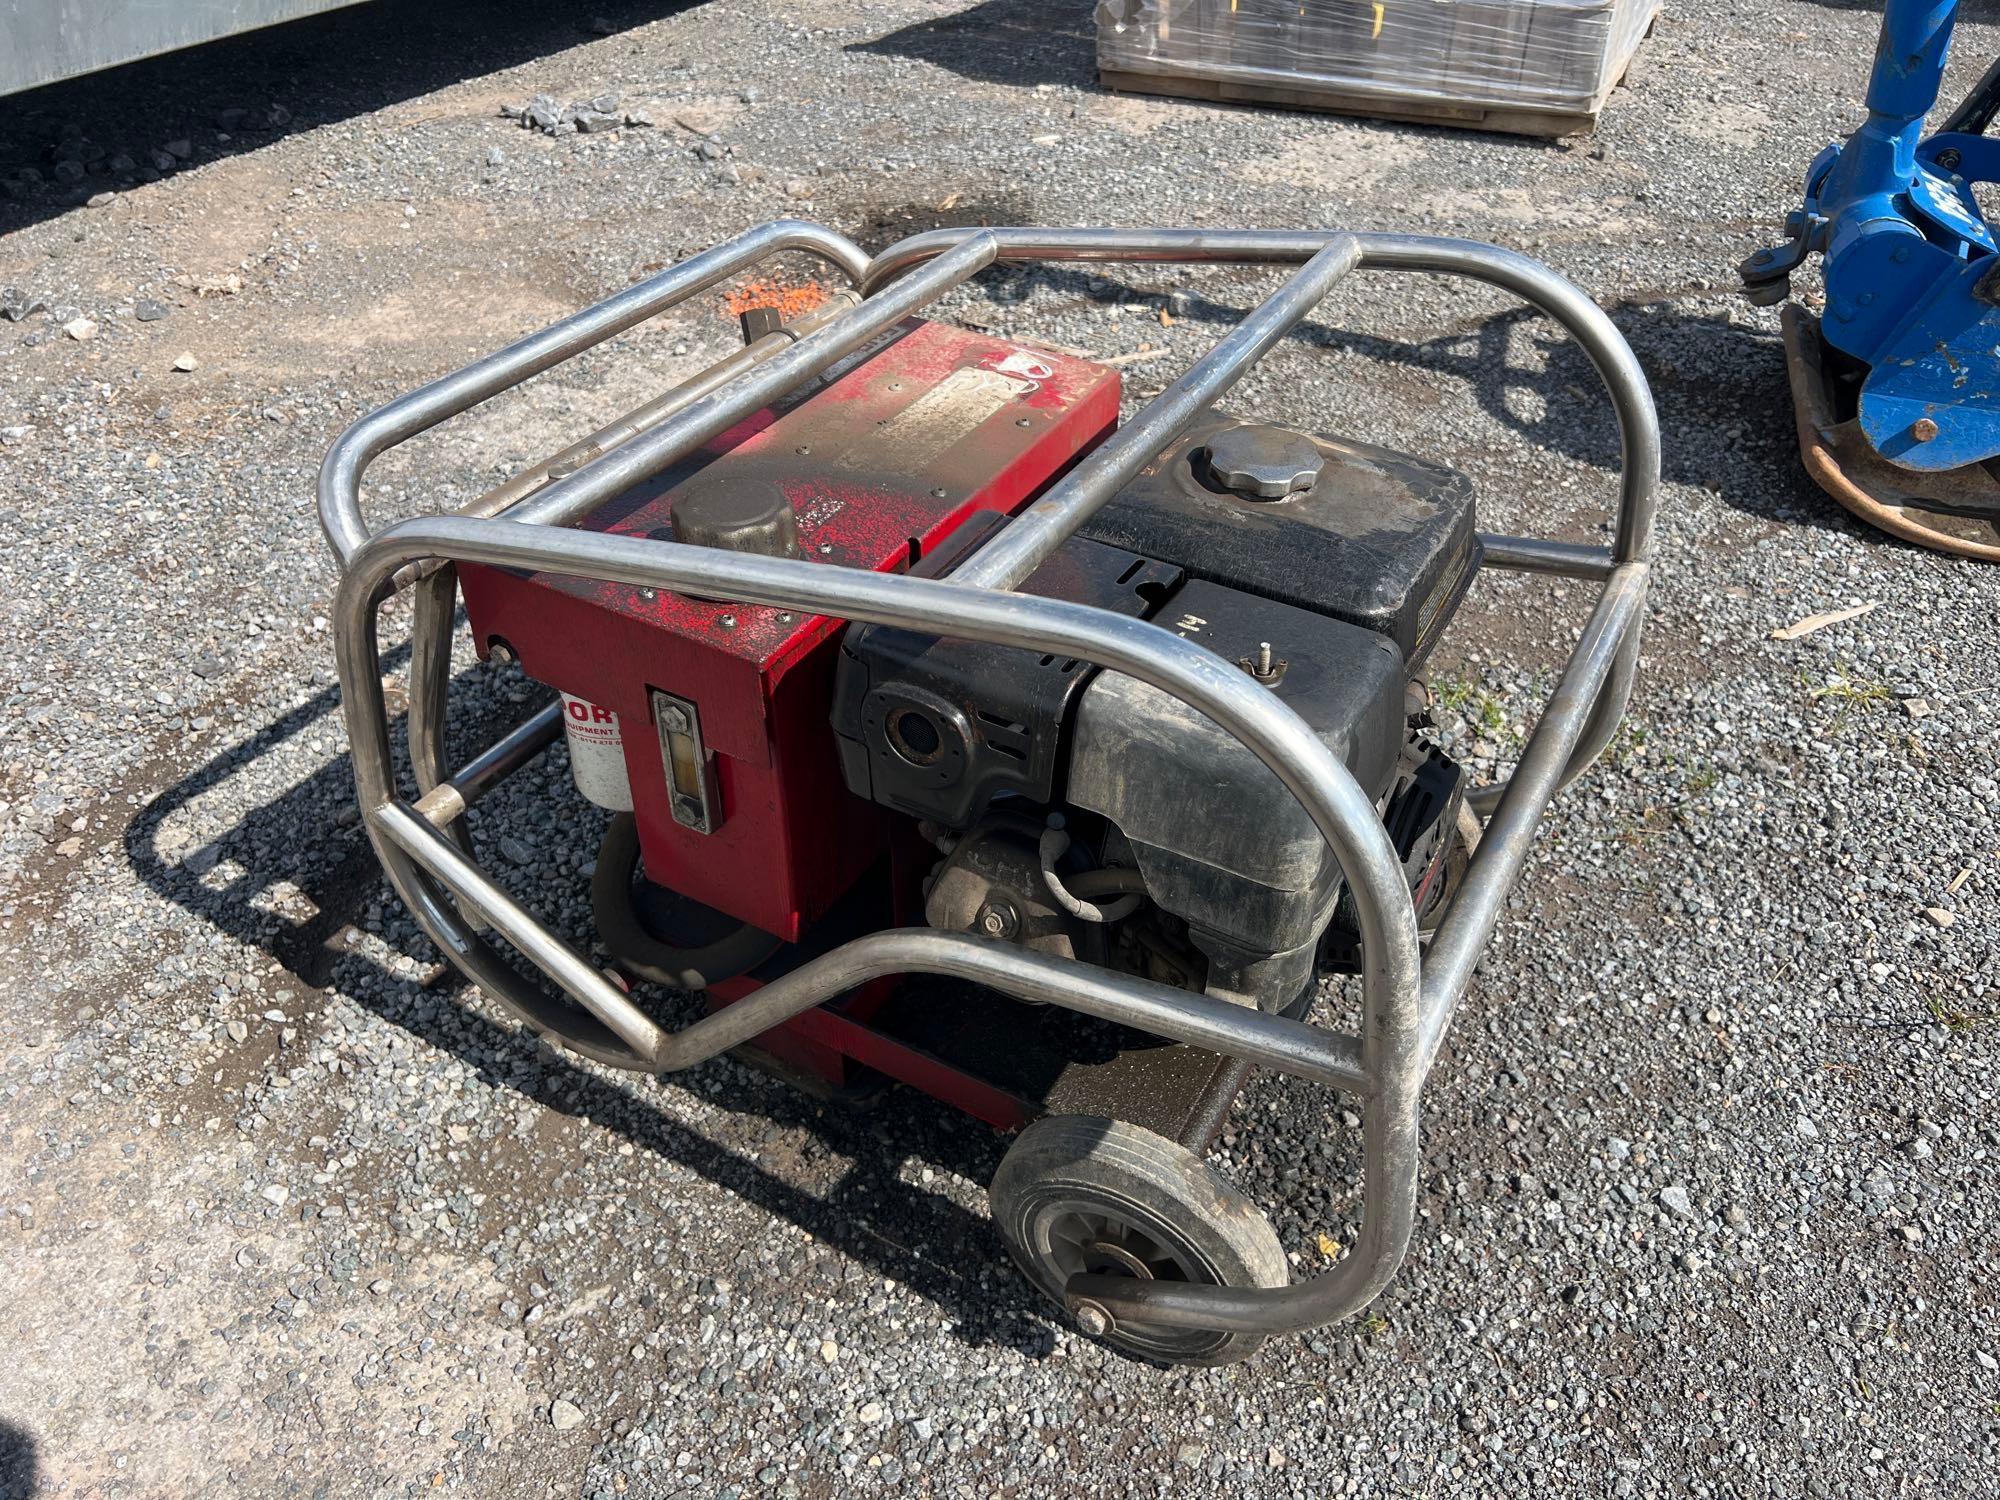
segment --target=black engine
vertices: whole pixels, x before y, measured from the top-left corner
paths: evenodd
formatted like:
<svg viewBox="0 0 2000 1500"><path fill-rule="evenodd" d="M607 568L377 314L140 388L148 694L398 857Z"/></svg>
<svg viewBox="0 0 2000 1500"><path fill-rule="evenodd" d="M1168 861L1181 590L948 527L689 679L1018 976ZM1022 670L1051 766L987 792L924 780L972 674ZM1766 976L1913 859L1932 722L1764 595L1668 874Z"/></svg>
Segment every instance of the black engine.
<svg viewBox="0 0 2000 1500"><path fill-rule="evenodd" d="M1321 835L1289 791L1246 748L1179 701L1130 677L1067 659L871 626L852 626L845 639L833 712L847 785L858 794L916 818L945 855L926 888L926 919L937 927L983 933L1279 1012L1304 1002L1320 969L1350 966L1357 947L1349 905ZM1196 424L1020 587L1150 620L1202 644L1262 682L1310 725L1374 800L1404 864L1420 912L1440 899L1465 776L1431 741L1422 688L1412 677L1455 610L1479 562L1472 487L1461 473L1381 449L1213 416ZM994 516L963 528L918 570L944 575L1006 523Z"/></svg>

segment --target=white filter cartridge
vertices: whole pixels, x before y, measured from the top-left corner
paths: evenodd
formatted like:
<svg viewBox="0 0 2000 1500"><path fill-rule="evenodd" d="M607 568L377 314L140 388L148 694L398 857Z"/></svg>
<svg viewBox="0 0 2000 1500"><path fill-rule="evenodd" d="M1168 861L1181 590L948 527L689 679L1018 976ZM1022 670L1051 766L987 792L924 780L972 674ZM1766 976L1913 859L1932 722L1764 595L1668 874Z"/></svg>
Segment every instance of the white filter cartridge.
<svg viewBox="0 0 2000 1500"><path fill-rule="evenodd" d="M633 802L618 716L614 711L569 694L563 693L564 722L574 781L581 794L598 806L613 811L632 811Z"/></svg>

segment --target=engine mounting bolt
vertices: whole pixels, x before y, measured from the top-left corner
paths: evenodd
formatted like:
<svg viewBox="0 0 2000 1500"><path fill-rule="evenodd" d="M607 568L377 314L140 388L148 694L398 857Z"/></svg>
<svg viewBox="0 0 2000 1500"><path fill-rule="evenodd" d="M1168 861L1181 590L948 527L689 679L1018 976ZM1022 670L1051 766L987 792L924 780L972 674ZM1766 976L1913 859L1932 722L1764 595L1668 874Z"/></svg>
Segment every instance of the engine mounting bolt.
<svg viewBox="0 0 2000 1500"><path fill-rule="evenodd" d="M834 550L833 544L829 542L820 544L818 550L821 555L831 555Z"/></svg>
<svg viewBox="0 0 2000 1500"><path fill-rule="evenodd" d="M1018 926L1018 918L1012 907L1002 902L988 902L981 907L976 916L976 926L985 936L1002 939L1013 936Z"/></svg>
<svg viewBox="0 0 2000 1500"><path fill-rule="evenodd" d="M948 496L948 490L942 486L932 489L931 494L933 498L944 499Z"/></svg>
<svg viewBox="0 0 2000 1500"><path fill-rule="evenodd" d="M1015 425L1020 428L1027 428L1031 426L1031 419L1025 416L1017 419Z"/></svg>
<svg viewBox="0 0 2000 1500"><path fill-rule="evenodd" d="M648 587L641 587L638 591L638 597L643 600L651 602L657 598L657 592L654 588Z"/></svg>
<svg viewBox="0 0 2000 1500"><path fill-rule="evenodd" d="M732 613L725 613L720 617L718 623L723 630L733 630L738 625L737 617Z"/></svg>
<svg viewBox="0 0 2000 1500"><path fill-rule="evenodd" d="M1938 436L1940 430L1936 421L1927 417L1916 419L1910 430L1913 440L1920 443L1930 442Z"/></svg>
<svg viewBox="0 0 2000 1500"><path fill-rule="evenodd" d="M1089 1337L1102 1337L1111 1331L1112 1321L1106 1310L1094 1302L1086 1301L1080 1303L1075 1311L1075 1320L1080 1331Z"/></svg>

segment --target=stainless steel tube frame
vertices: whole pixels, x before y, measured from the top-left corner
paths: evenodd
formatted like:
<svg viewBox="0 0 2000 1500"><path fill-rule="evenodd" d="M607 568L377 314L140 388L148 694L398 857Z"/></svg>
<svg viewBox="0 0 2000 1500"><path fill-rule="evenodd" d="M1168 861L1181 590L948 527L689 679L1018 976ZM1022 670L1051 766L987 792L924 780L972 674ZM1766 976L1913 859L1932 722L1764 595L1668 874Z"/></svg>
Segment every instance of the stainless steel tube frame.
<svg viewBox="0 0 2000 1500"><path fill-rule="evenodd" d="M1146 622L999 590L1103 503L1142 444L1135 438L1082 483L1075 472L1009 528L1033 539L986 578L913 579L497 520L442 518L403 523L346 554L336 639L363 815L391 881L454 963L497 1000L604 1061L663 1070L689 1066L880 973L935 971L1119 1021L1352 1091L1364 1110L1365 1203L1361 1237L1333 1271L1285 1290L1239 1290L1079 1276L1066 1290L1118 1320L1251 1332L1285 1332L1330 1322L1365 1306L1395 1272L1414 1222L1420 1088L1549 802L1622 706L1643 609L1658 446L1649 397L1629 350L1601 313L1545 267L1491 247L1414 237L1148 231L994 230L923 235L878 257L865 276L870 288L923 260L936 260L780 355L547 489L511 514L571 520L611 489L664 467L711 424L823 369L843 351L996 258L1298 261L1308 266L1130 424L1156 449L1237 378L1352 265L1393 265L1472 274L1517 289L1580 336L1612 388L1625 438L1627 470L1616 543L1610 551L1531 538L1487 537L1495 564L1600 580L1605 589L1509 787L1496 790L1494 820L1421 969L1406 885L1378 818L1352 777L1284 705L1212 654ZM795 609L1081 657L1128 673L1178 696L1239 737L1285 782L1319 825L1355 894L1364 950L1362 1035L1355 1039L1101 970L1053 962L1002 943L927 931L882 933L856 941L679 1033L666 1033L581 956L522 910L443 832L470 799L554 738L556 722L544 711L413 805L394 787L376 630L380 603L414 565L461 561L544 570ZM553 999L481 938L457 903L479 914L568 995ZM442 716L441 695L426 684L421 712ZM412 729L435 760L435 724Z"/></svg>
<svg viewBox="0 0 2000 1500"><path fill-rule="evenodd" d="M1032 959L1013 946L965 937L937 947L899 934L895 961L972 976L997 988L1096 1014L1354 1089L1369 1119L1370 1195L1362 1242L1334 1272L1273 1298L1261 1316L1291 1328L1332 1321L1371 1299L1399 1263L1414 1216L1420 979L1415 924L1400 863L1366 794L1305 724L1250 677L1205 649L1157 626L1084 606L968 586L498 520L444 518L403 522L363 545L340 585L337 634L344 702L362 805L384 868L434 941L491 995L547 1029L586 1039L582 1050L629 1065L663 1066L678 1055L694 1061L835 994L881 955L855 944L800 974L735 1021L701 1022L707 1041L677 1042L659 1030L569 946L526 916L395 792L376 621L387 582L404 564L430 557L548 571L827 614L1090 659L1171 691L1243 740L1291 788L1327 838L1356 896L1364 948L1364 1028L1358 1041L1128 977ZM456 910L453 898L464 898L585 1009L572 1012L514 970ZM1188 1314L1218 1327L1238 1327L1240 1314L1220 1303ZM1238 1294L1192 1288L1225 1300Z"/></svg>
<svg viewBox="0 0 2000 1500"><path fill-rule="evenodd" d="M1513 537L1492 537L1487 560L1498 567L1602 579L1612 566L1649 558L1660 468L1658 421L1645 376L1630 348L1609 317L1576 287L1539 261L1490 244L1459 239L1399 233L1337 231L1023 228L941 229L906 238L873 258L862 284L869 294L954 245L970 232L991 235L1003 262L1033 260L1114 263L1301 264L1341 241L1358 243L1360 269L1430 272L1480 280L1512 292L1564 327L1591 359L1612 400L1621 435L1622 475L1613 546L1606 550ZM1586 770L1615 735L1636 674L1640 637L1636 628L1627 638L1560 780L1565 788ZM1477 790L1471 799L1483 816L1491 812L1505 791L1505 782Z"/></svg>
<svg viewBox="0 0 2000 1500"><path fill-rule="evenodd" d="M777 219L697 255L484 358L394 400L351 425L333 444L319 472L318 497L321 528L343 569L369 534L359 503L361 482L367 466L390 448L788 249L816 254L858 281L869 266L865 252L842 235L810 221Z"/></svg>

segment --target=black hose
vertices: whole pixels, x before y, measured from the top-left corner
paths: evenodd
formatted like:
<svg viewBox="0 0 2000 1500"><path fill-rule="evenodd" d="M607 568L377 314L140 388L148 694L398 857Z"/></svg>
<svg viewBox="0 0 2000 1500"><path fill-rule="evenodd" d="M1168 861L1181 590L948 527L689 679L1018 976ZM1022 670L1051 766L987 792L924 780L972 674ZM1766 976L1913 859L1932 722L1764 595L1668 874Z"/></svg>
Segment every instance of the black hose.
<svg viewBox="0 0 2000 1500"><path fill-rule="evenodd" d="M640 854L635 817L628 812L613 815L599 850L591 886L593 914L601 941L625 969L638 978L679 989L702 990L720 981L741 975L769 958L783 944L780 938L745 923L705 946L684 948L668 944L644 929L632 902L632 886Z"/></svg>
<svg viewBox="0 0 2000 1500"><path fill-rule="evenodd" d="M2000 109L2000 60L1996 60L1947 119L1939 132L1984 134Z"/></svg>

